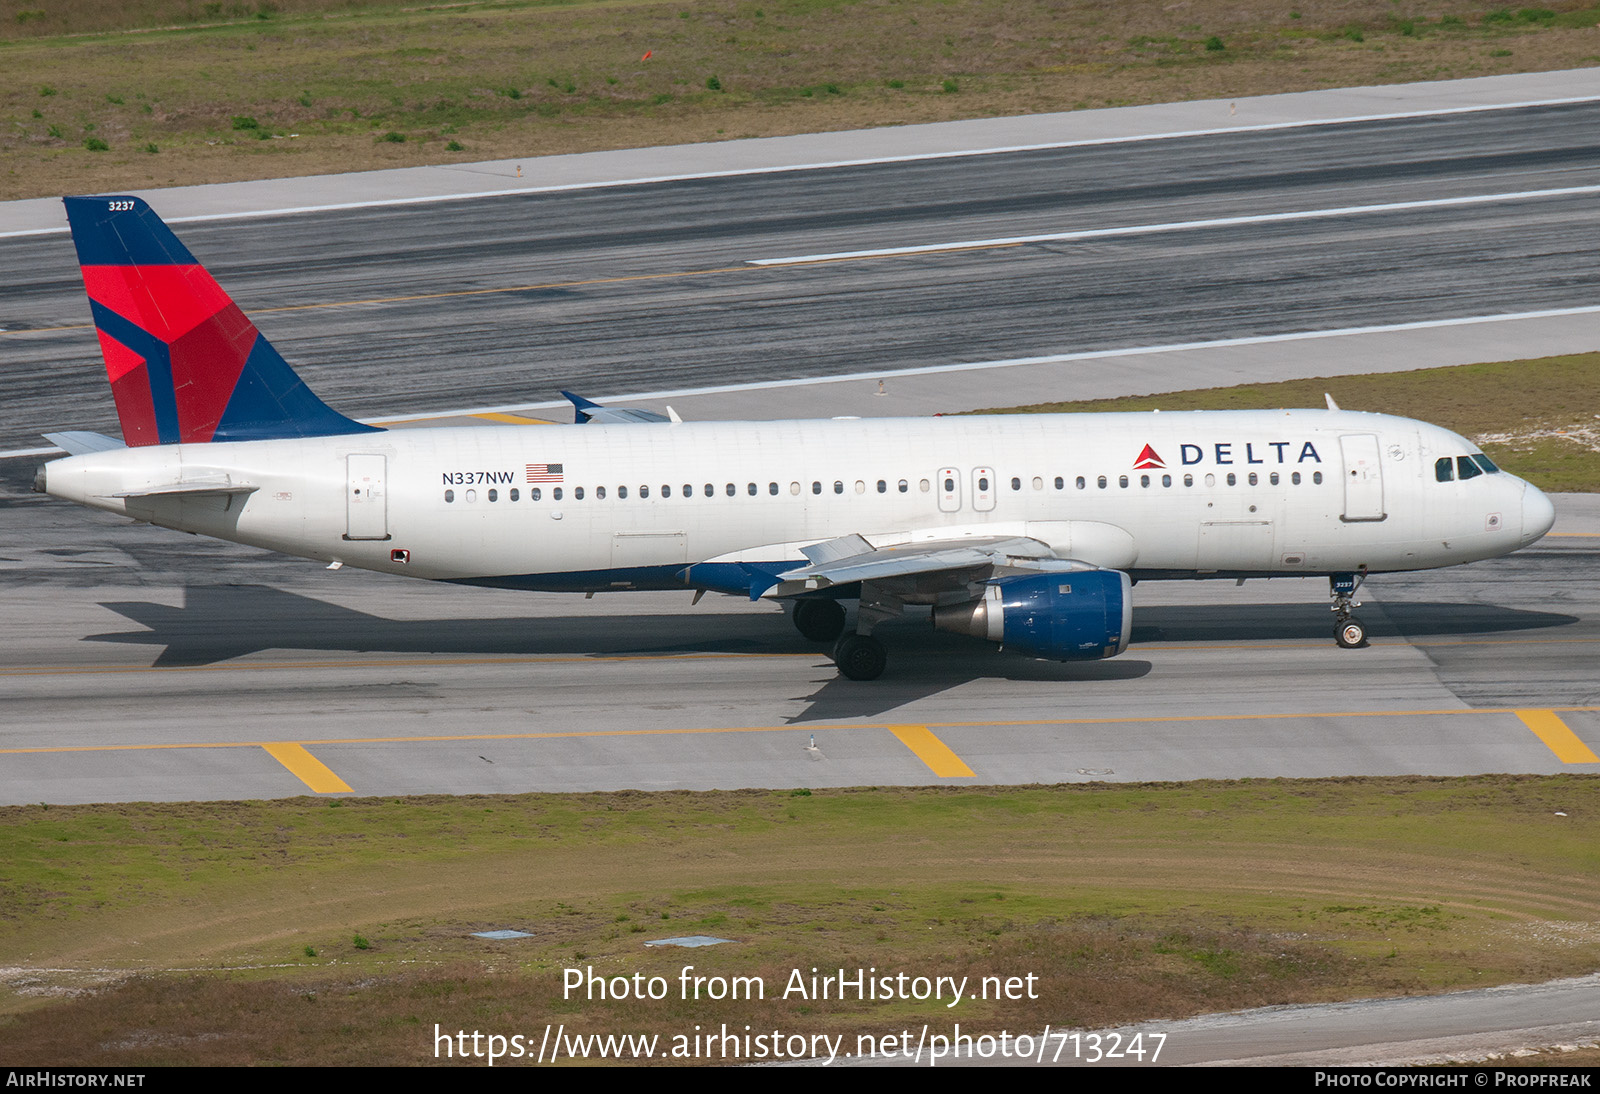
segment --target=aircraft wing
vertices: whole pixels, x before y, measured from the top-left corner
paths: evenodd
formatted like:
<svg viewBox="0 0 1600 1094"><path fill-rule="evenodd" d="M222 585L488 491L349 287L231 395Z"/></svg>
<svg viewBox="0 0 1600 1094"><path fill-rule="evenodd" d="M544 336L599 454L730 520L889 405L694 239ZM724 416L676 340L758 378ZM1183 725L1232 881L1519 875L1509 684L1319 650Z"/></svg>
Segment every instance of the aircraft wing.
<svg viewBox="0 0 1600 1094"><path fill-rule="evenodd" d="M802 549L810 564L776 575L776 583L763 594L773 598L791 597L836 586L864 582L913 585L926 596L944 592L964 592L971 583L982 582L997 574L1027 572L1064 572L1097 568L1090 564L1060 557L1046 542L1025 537L998 537L924 541L876 549L861 536L851 535Z"/></svg>

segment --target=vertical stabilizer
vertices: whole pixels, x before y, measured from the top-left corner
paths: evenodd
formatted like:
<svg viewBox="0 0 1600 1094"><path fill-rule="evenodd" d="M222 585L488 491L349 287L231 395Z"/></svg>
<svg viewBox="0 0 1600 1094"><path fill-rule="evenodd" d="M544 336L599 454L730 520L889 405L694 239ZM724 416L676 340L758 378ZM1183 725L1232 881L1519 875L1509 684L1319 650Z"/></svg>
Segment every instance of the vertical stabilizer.
<svg viewBox="0 0 1600 1094"><path fill-rule="evenodd" d="M314 395L252 323L145 202L132 196L65 197L68 217L125 440L129 446L321 436L375 431L335 412Z"/></svg>

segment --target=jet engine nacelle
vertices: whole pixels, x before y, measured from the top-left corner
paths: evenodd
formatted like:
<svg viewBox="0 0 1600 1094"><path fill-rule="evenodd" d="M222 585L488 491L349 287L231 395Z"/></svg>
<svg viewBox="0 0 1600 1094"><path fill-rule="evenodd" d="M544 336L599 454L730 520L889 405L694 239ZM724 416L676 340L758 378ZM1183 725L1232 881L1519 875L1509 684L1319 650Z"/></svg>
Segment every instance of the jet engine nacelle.
<svg viewBox="0 0 1600 1094"><path fill-rule="evenodd" d="M1115 656L1125 649L1131 634L1131 584L1128 574L1116 570L1089 569L1000 578L989 582L981 599L933 609L933 621L936 628L999 642L1006 648L1053 660L1086 660Z"/></svg>

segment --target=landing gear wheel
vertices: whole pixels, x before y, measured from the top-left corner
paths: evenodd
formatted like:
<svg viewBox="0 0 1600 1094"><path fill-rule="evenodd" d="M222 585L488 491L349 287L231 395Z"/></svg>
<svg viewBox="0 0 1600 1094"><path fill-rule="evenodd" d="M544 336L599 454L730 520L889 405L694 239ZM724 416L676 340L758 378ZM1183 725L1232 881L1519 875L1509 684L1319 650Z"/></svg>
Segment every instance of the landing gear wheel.
<svg viewBox="0 0 1600 1094"><path fill-rule="evenodd" d="M845 611L834 599L797 600L794 607L793 620L796 627L806 639L817 642L834 642L843 633L845 624Z"/></svg>
<svg viewBox="0 0 1600 1094"><path fill-rule="evenodd" d="M1350 617L1338 623L1336 630L1336 640L1338 645L1343 648L1361 648L1367 646L1367 637L1365 625L1355 617Z"/></svg>
<svg viewBox="0 0 1600 1094"><path fill-rule="evenodd" d="M851 680L866 681L878 678L885 669L887 660L885 647L878 641L870 636L851 633L841 636L834 648L833 658L841 674Z"/></svg>

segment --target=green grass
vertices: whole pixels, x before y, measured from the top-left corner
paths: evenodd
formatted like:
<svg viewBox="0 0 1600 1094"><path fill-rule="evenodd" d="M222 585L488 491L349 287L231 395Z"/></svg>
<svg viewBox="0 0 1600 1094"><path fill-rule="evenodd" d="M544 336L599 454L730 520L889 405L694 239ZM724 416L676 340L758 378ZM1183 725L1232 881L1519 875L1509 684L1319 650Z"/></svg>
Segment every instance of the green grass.
<svg viewBox="0 0 1600 1094"><path fill-rule="evenodd" d="M429 8L398 0L284 0L280 3L72 0L37 8L0 2L0 198L144 185L222 181L453 160L447 129L475 155L494 158L710 140L729 134L760 136L1132 103L1242 96L1322 87L1560 68L1592 63L1595 4L1564 2L1550 9L1509 9L1503 20L1464 0L1445 0L1437 13L1398 15L1388 0L1326 0L1293 14L1198 0L1179 9L1150 0L1062 9L1046 0L857 0L756 7L744 0L706 0L690 10L651 0L477 0ZM91 162L49 127L74 129L96 123L110 151ZM275 141L230 127L234 117L254 119ZM373 140L390 130L408 135L404 143ZM152 142L164 151L157 160L138 153ZM1488 59L1514 45L1514 58Z"/></svg>
<svg viewBox="0 0 1600 1094"><path fill-rule="evenodd" d="M1055 413L1160 410L1218 410L1322 407L1327 392L1342 409L1372 411L1419 419L1448 428L1473 440L1499 465L1549 491L1600 492L1600 356L1599 352L1539 359L1486 363L1407 372L1353 375L1109 399L1015 407L986 412Z"/></svg>
<svg viewBox="0 0 1600 1094"><path fill-rule="evenodd" d="M24 966L31 990L0 1005L0 1035L13 1059L37 1063L425 1062L432 1022L467 1029L561 1021L590 1032L758 1021L800 1031L884 1031L959 1017L967 1029L1062 1023L1098 1025L1233 1007L1428 990L1590 972L1600 963L1600 778L1499 776L1456 780L1415 778L1010 788L833 790L390 799L12 808L1 810L0 966ZM563 1000L562 969L592 965L604 975L675 975L687 963L705 975L758 976L775 995L794 969L854 967L1039 978L1038 998L973 1004L954 1015L933 1005L771 999L759 1005ZM697 951L646 949L643 940L681 933L717 933L734 945ZM516 944L475 941L470 932L509 925L535 934ZM53 999L38 986L94 991Z"/></svg>

